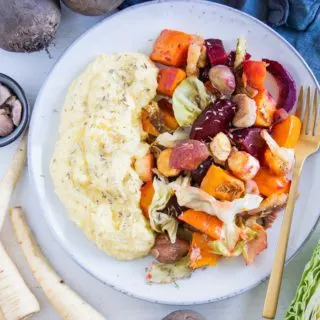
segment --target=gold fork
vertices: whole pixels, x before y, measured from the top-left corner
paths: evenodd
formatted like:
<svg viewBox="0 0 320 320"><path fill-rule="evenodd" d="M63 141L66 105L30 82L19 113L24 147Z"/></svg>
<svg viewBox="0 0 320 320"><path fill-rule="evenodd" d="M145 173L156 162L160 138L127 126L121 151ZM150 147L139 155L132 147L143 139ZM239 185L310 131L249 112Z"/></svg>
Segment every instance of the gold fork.
<svg viewBox="0 0 320 320"><path fill-rule="evenodd" d="M278 244L266 295L263 311L263 317L266 319L274 319L276 313L284 266L293 213L294 209L300 175L306 158L313 154L319 149L320 143L320 128L318 125L319 109L318 96L318 92L316 88L312 104L311 99L311 88L308 87L304 114L303 118L304 91L303 87L301 87L297 104L296 116L300 118L302 122L302 127L299 141L295 149L295 164L293 177L281 228Z"/></svg>

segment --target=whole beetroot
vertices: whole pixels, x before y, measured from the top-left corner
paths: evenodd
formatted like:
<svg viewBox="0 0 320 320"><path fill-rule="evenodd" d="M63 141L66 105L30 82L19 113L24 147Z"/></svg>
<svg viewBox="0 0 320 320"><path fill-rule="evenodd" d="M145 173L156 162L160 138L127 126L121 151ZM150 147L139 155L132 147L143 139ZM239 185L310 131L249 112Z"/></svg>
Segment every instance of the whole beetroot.
<svg viewBox="0 0 320 320"><path fill-rule="evenodd" d="M97 16L102 15L118 7L124 0L63 0L64 3L72 10L81 14L89 16Z"/></svg>
<svg viewBox="0 0 320 320"><path fill-rule="evenodd" d="M162 320L206 320L202 315L197 312L190 310L180 310L171 313Z"/></svg>
<svg viewBox="0 0 320 320"><path fill-rule="evenodd" d="M31 52L40 50L48 47L54 37L61 20L61 15L59 1L55 0L0 0L0 10L1 14L0 25L0 48L8 51L19 52Z"/></svg>

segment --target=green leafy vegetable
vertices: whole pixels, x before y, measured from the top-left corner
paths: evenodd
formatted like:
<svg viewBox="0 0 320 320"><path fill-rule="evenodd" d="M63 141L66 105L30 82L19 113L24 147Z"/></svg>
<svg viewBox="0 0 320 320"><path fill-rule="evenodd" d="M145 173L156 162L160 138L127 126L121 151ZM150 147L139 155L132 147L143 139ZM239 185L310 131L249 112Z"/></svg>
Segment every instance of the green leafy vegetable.
<svg viewBox="0 0 320 320"><path fill-rule="evenodd" d="M206 108L210 102L210 97L207 93L204 84L198 79L194 76L184 79L175 90L172 98L174 114L177 121L180 126L191 126L202 110Z"/></svg>
<svg viewBox="0 0 320 320"><path fill-rule="evenodd" d="M320 320L320 240L310 260L307 264L302 275L295 297L290 306L286 315L285 320Z"/></svg>
<svg viewBox="0 0 320 320"><path fill-rule="evenodd" d="M153 181L153 186L155 192L151 203L149 209L149 214L150 224L153 230L157 232L163 232L167 231L167 232L172 243L175 243L176 239L176 236L178 228L178 223L176 219L160 211L166 207L169 200L174 192L171 186L162 181L161 181L156 178Z"/></svg>
<svg viewBox="0 0 320 320"><path fill-rule="evenodd" d="M241 37L237 39L237 41L236 54L234 64L234 69L236 69L245 61L246 51L246 42L245 38Z"/></svg>
<svg viewBox="0 0 320 320"><path fill-rule="evenodd" d="M187 278L191 276L193 270L189 266L190 261L188 255L174 264L168 264L153 262L150 267L148 267L147 271L146 278L148 282L159 283L172 283L179 279Z"/></svg>

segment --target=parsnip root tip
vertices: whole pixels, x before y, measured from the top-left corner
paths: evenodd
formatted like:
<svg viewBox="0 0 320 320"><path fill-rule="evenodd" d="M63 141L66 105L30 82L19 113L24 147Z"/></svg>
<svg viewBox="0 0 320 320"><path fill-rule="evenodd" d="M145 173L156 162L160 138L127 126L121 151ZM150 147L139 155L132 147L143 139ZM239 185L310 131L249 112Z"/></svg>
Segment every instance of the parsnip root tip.
<svg viewBox="0 0 320 320"><path fill-rule="evenodd" d="M55 272L41 252L24 217L22 209L18 207L12 209L10 215L12 224L18 241L24 253L26 259L32 271L34 276L44 291L50 303L51 303L63 320L85 319L96 320L106 320L103 316L88 304L69 287L65 283L59 275Z"/></svg>

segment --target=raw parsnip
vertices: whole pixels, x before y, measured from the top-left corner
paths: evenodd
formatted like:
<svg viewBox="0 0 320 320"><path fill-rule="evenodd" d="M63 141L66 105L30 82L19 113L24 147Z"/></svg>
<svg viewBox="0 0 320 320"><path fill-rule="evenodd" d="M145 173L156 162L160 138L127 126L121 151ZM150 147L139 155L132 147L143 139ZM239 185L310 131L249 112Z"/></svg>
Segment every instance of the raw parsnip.
<svg viewBox="0 0 320 320"><path fill-rule="evenodd" d="M28 287L14 264L0 242L0 320L4 319L9 320L25 319L32 315L40 310L39 303ZM23 168L26 159L27 141L26 134L22 139L15 154L12 162L4 178L0 183L0 232L9 206L10 199Z"/></svg>
<svg viewBox="0 0 320 320"><path fill-rule="evenodd" d="M1 230L7 211L9 208L9 204L13 191L22 171L26 159L27 143L27 136L25 135L22 139L15 154L12 162L4 178L0 183L0 230Z"/></svg>
<svg viewBox="0 0 320 320"><path fill-rule="evenodd" d="M40 307L38 302L34 295L30 291L16 267L7 254L2 244L0 242L0 320L4 319L7 320L20 320L28 318L39 311Z"/></svg>
<svg viewBox="0 0 320 320"><path fill-rule="evenodd" d="M43 255L34 239L32 234L26 222L21 208L13 208L10 214L12 224L18 241L23 251L27 261L32 271L34 276L44 291L48 299L63 320L87 319L94 320L101 320L105 318L77 295L72 289L68 287L55 271L51 267Z"/></svg>

